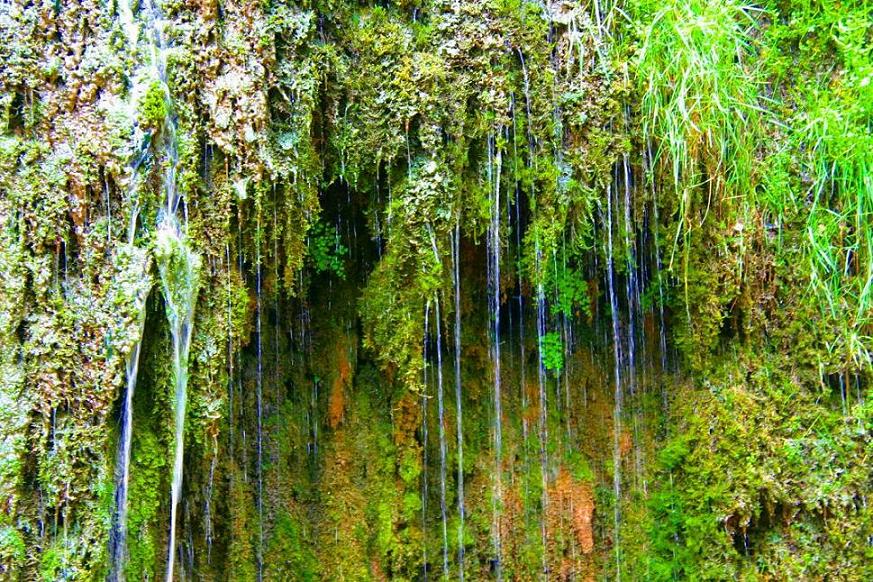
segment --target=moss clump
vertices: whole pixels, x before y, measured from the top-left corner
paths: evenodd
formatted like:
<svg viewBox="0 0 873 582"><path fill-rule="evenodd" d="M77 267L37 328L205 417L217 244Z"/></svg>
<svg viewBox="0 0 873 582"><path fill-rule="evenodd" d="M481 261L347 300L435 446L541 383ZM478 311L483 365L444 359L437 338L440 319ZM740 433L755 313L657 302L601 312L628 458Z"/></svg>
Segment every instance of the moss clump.
<svg viewBox="0 0 873 582"><path fill-rule="evenodd" d="M160 507L166 496L169 484L166 478L168 463L168 450L150 430L140 421L136 426L132 451L130 480L128 497L129 501L128 518L128 544L129 558L127 571L130 575L153 577L158 569L159 558L161 554L160 541L163 537L160 519Z"/></svg>
<svg viewBox="0 0 873 582"><path fill-rule="evenodd" d="M147 130L156 131L160 130L166 120L169 110L166 93L166 88L164 84L157 80L153 80L148 86L140 100L137 118L140 125Z"/></svg>
<svg viewBox="0 0 873 582"><path fill-rule="evenodd" d="M21 535L16 529L9 525L4 525L0 527L0 569L5 572L10 572L20 564L24 559L26 555L24 541Z"/></svg>
<svg viewBox="0 0 873 582"><path fill-rule="evenodd" d="M304 534L302 524L290 514L283 512L277 516L268 546L265 575L271 579L292 579L304 582L317 580L318 564Z"/></svg>
<svg viewBox="0 0 873 582"><path fill-rule="evenodd" d="M547 332L540 340L540 348L542 351L542 361L544 368L558 375L564 367L564 345L560 335L556 332Z"/></svg>

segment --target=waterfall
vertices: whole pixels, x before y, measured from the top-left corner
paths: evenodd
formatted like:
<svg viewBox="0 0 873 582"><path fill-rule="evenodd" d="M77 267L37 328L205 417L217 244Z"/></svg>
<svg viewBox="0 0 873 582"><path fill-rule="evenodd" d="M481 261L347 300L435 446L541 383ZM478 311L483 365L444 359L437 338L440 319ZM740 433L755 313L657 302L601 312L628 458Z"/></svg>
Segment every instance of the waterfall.
<svg viewBox="0 0 873 582"><path fill-rule="evenodd" d="M622 156L624 203L623 213L624 217L624 228L625 256L627 272L625 283L625 290L628 312L626 340L627 344L626 362L627 382L630 395L634 404L632 408L633 418L634 478L637 487L639 477L642 472L642 460L639 445L640 423L638 385L636 374L637 363L636 350L637 317L640 312L640 285L637 273L637 264L636 239L630 236L634 229L631 214L631 172L629 156L626 152Z"/></svg>
<svg viewBox="0 0 873 582"><path fill-rule="evenodd" d="M615 268L613 251L612 198L612 188L607 186L607 240L608 244L607 265L607 275L613 336L614 366L614 400L613 423L613 482L614 504L614 542L616 566L616 581L620 580L620 525L621 511L620 507L621 495L621 456L620 447L622 404L622 382L621 375L622 353L618 304L615 289Z"/></svg>
<svg viewBox="0 0 873 582"><path fill-rule="evenodd" d="M117 7L118 9L118 15L128 41L129 49L134 50L137 44L139 33L139 27L136 21L130 4L130 0L119 0Z"/></svg>
<svg viewBox="0 0 873 582"><path fill-rule="evenodd" d="M493 506L493 539L495 554L495 570L497 579L502 581L502 556L500 522L500 515L502 511L502 424L500 347L499 343L500 325L500 253L501 247L500 230L500 186L502 154L498 147L495 153L495 136L488 136L488 180L494 196L488 233L488 268L489 294L492 328L491 333L493 373L495 481L495 492Z"/></svg>
<svg viewBox="0 0 873 582"><path fill-rule="evenodd" d="M225 293L227 298L227 327L228 331L227 360L228 382L228 403L229 455L233 459L234 443L234 428L235 424L234 409L234 394L235 390L234 373L234 363L235 355L233 339L233 330L232 321L233 317L232 308L231 265L230 248L229 243L225 243L225 249L226 255L225 260L227 264L226 281Z"/></svg>
<svg viewBox="0 0 873 582"><path fill-rule="evenodd" d="M667 355L666 330L664 312L664 294L662 278L663 265L661 257L658 227L660 226L657 193L654 176L654 170L651 149L651 143L647 140L646 148L643 156L646 173L651 185L652 203L654 223L653 231L654 241L655 266L658 288L659 342L661 371L667 371Z"/></svg>
<svg viewBox="0 0 873 582"><path fill-rule="evenodd" d="M166 297L173 338L174 372L176 379L176 409L177 457L182 444L180 425L184 420L187 355L189 345L199 259L185 247L175 213L178 202L175 180L175 168L178 161L175 118L169 111L171 103L166 74L165 42L160 11L148 0L143 6L149 29L146 36L151 50L150 76L161 81L169 109L161 129L164 152L168 161L162 185L166 199L166 214L161 217L155 252ZM124 580L127 555L127 521L133 422L133 401L137 380L144 330L147 298L151 288L148 256L134 244L140 208L136 196L138 188L138 170L149 155L148 146L151 136L144 136L140 127L134 125L134 140L138 145L131 166L131 179L128 189L128 201L132 205L128 228L128 252L135 263L134 272L137 287L134 302L137 324L137 335L126 361L125 370L127 380L122 412L115 477L115 511L110 543L110 580ZM138 46L140 27L128 0L121 0L117 6L119 20L125 33L129 49L133 54ZM137 78L131 90L130 107L134 108L146 85L142 78ZM174 470L174 499L178 500L178 491L181 485L181 459L177 458ZM175 524L175 502L171 519ZM178 471L178 484L175 477Z"/></svg>
<svg viewBox="0 0 873 582"><path fill-rule="evenodd" d="M460 219L455 226L452 242L454 296L455 319L454 323L455 349L454 367L455 377L455 395L456 401L458 461L457 466L457 488L459 521L458 532L458 548L459 580L464 581L464 522L465 518L464 495L463 438L462 394L461 377L461 327L460 294L459 260L460 246Z"/></svg>
<svg viewBox="0 0 873 582"><path fill-rule="evenodd" d="M213 436L213 445L214 447L212 459L210 466L208 483L206 487L205 495L204 514L204 536L207 549L207 564L211 564L212 542L213 544L214 534L212 514L212 500L215 472L218 460L218 446L217 437Z"/></svg>
<svg viewBox="0 0 873 582"><path fill-rule="evenodd" d="M546 520L546 512L548 505L548 451L547 400L543 345L543 339L546 333L545 310L545 293L542 281L542 253L538 234L535 238L535 269L537 279L536 284L536 310L537 356L538 406L539 410L538 419L539 456L542 488L541 497L540 529L542 549L542 565L544 578L548 573L547 541L548 535ZM535 137L531 131L531 104L529 76L523 53L520 48L518 51L522 69L527 123L528 164L534 164L536 159L535 152L536 145ZM522 363L522 392L524 395L524 340L522 323L520 332ZM521 266L519 266L518 276L519 284L519 309L523 319L523 303L520 286L522 281ZM531 200L534 200L535 194L533 190L529 194ZM520 249L521 240L519 234L517 241ZM519 219L518 230L522 227ZM525 433L528 428L524 426Z"/></svg>
<svg viewBox="0 0 873 582"><path fill-rule="evenodd" d="M113 581L125 579L124 569L127 561L127 520L133 421L133 400L137 379L145 323L146 303L152 285L149 273L149 258L146 251L135 246L136 228L139 215L139 203L135 199L139 184L138 171L148 154L140 128L134 127L133 141L138 146L130 166L131 174L127 197L131 207L128 229L128 241L126 249L121 250L134 263L134 273L138 287L134 299L134 308L137 324L137 335L125 364L126 386L125 397L122 407L122 415L115 473L115 505L112 530L110 537L110 572L108 578ZM120 1L118 7L118 16L126 35L130 50L134 51L138 45L139 28L128 2ZM139 88L132 89L129 106L133 109ZM109 201L107 193L107 210L109 210Z"/></svg>
<svg viewBox="0 0 873 582"><path fill-rule="evenodd" d="M258 220L256 251L256 324L257 346L257 366L256 381L257 431L256 437L257 455L257 468L256 472L257 478L258 540L257 553L258 582L263 579L263 544L264 540L263 523L263 393L263 356L262 333L262 270L260 248L260 220Z"/></svg>
<svg viewBox="0 0 873 582"><path fill-rule="evenodd" d="M200 257L189 248L185 232L177 214L182 199L177 191L176 172L178 161L177 122L168 83L166 64L167 42L164 32L164 22L159 7L151 0L145 0L143 6L148 22L153 74L164 90L166 114L161 127L160 145L166 158L162 187L164 191L165 206L160 215L155 247L155 255L158 265L172 339L174 388L174 437L175 447L172 478L169 535L167 554L167 580L172 581L175 559L176 525L183 477L185 420L187 400L188 361L193 325L193 318L200 281Z"/></svg>
<svg viewBox="0 0 873 582"><path fill-rule="evenodd" d="M525 331L524 301L523 288L523 272L521 252L522 247L521 240L521 232L522 228L520 216L520 192L516 190L515 212L516 264L516 282L518 293L517 297L518 309L518 327L520 387L520 399L522 410L526 410L528 406L526 386L526 364ZM525 450L525 461L528 465L527 455L528 457L527 442L529 430L527 416L522 413L522 433Z"/></svg>
<svg viewBox="0 0 873 582"><path fill-rule="evenodd" d="M437 373L438 418L439 426L440 466L440 481L441 509L443 544L443 564L444 578L448 578L449 574L447 520L446 479L446 466L447 448L444 421L444 402L441 352L442 348L440 309L440 303L438 299L435 301Z"/></svg>

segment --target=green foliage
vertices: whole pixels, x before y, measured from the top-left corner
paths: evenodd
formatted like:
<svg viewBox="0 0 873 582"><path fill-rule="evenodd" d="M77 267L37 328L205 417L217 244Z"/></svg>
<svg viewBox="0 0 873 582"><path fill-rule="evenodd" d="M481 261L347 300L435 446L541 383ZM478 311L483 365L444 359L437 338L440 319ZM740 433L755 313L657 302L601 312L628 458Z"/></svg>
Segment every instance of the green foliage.
<svg viewBox="0 0 873 582"><path fill-rule="evenodd" d="M286 512L281 512L276 518L270 538L268 542L265 575L273 579L286 578L303 581L312 581L318 579L316 574L318 565L315 557L311 549L307 544L301 526L296 519Z"/></svg>
<svg viewBox="0 0 873 582"><path fill-rule="evenodd" d="M418 478L422 471L421 462L417 451L412 449L405 449L401 455L398 469L398 473L401 478L408 485L414 484Z"/></svg>
<svg viewBox="0 0 873 582"><path fill-rule="evenodd" d="M161 549L158 542L161 536L159 520L160 515L159 510L164 496L163 492L168 491L169 483L164 477L166 473L168 449L162 445L155 435L140 422L135 433L132 450L130 480L128 496L129 501L128 516L128 549L129 553L128 572L132 574L154 576Z"/></svg>
<svg viewBox="0 0 873 582"><path fill-rule="evenodd" d="M725 188L743 197L748 188L752 170L755 117L758 112L756 78L751 41L757 27L757 8L734 1L698 0L660 3L641 0L632 4L633 14L642 33L642 45L639 50L636 73L643 97L642 106L644 134L656 137L660 143L659 155L671 164L673 179L684 204L689 195L683 188L713 179L717 192Z"/></svg>
<svg viewBox="0 0 873 582"><path fill-rule="evenodd" d="M43 581L48 582L64 577L68 574L63 571L65 563L64 554L65 548L59 546L53 546L47 549L42 555L39 567L40 576Z"/></svg>
<svg viewBox="0 0 873 582"><path fill-rule="evenodd" d="M139 123L145 128L152 130L159 130L163 125L168 114L168 109L166 91L164 84L157 80L153 80L149 85L142 97L139 107L138 118Z"/></svg>
<svg viewBox="0 0 873 582"><path fill-rule="evenodd" d="M327 273L344 280L346 276L344 262L349 250L339 241L339 236L335 229L331 228L323 221L319 221L311 226L308 237L308 256L310 264L316 273Z"/></svg>
<svg viewBox="0 0 873 582"><path fill-rule="evenodd" d="M4 525L0 527L0 564L7 568L14 568L16 564L20 564L25 559L25 545L21 535L16 529L9 525Z"/></svg>
<svg viewBox="0 0 873 582"><path fill-rule="evenodd" d="M798 159L812 180L806 189L796 194L812 202L807 221L808 245L812 285L827 307L826 313L835 320L845 319L841 333L832 349L862 368L871 364L871 345L866 333L873 311L873 215L873 138L870 131L873 115L873 42L870 36L869 5L849 2L843 7L801 5L789 25L775 26L771 33L781 44L804 29L813 32L819 42L835 47L834 54L824 58L832 66L824 71L821 61L809 63L809 79L798 80L797 86L790 89L793 97L802 107L795 116L793 141L807 153ZM822 59L821 54L808 57Z"/></svg>
<svg viewBox="0 0 873 582"><path fill-rule="evenodd" d="M571 474L575 480L583 482L594 483L596 475L590 466L587 458L579 451L574 449L567 452L566 457L566 462Z"/></svg>
<svg viewBox="0 0 873 582"><path fill-rule="evenodd" d="M591 315L591 309L587 283L580 271L562 264L554 269L547 269L544 285L547 289L554 289L555 301L552 308L555 313L570 317L584 315L589 319Z"/></svg>
<svg viewBox="0 0 873 582"><path fill-rule="evenodd" d="M564 368L564 346L560 334L556 332L548 332L540 338L540 348L542 351L542 362L544 367L548 370L557 374Z"/></svg>
<svg viewBox="0 0 873 582"><path fill-rule="evenodd" d="M670 470L677 468L690 451L687 437L683 436L679 436L669 441L658 454L658 461L665 469Z"/></svg>
<svg viewBox="0 0 873 582"><path fill-rule="evenodd" d="M250 486L244 481L242 472L233 465L230 469L236 471L230 485L228 502L230 506L232 518L231 527L231 533L226 561L229 578L250 580L257 577L256 549L253 545L253 541L256 537L257 525L257 510Z"/></svg>
<svg viewBox="0 0 873 582"><path fill-rule="evenodd" d="M114 461L110 435L124 385L124 356L133 342L152 253L160 273L172 331L195 325L185 483L195 535L200 527L207 477L216 488L209 506L217 537L207 578L254 579L260 549L251 446L255 432L251 264L262 268L266 310L259 360L268 420L264 472L268 578L414 579L421 574L423 543L433 565L439 553L437 486L431 488L422 527L421 479L435 479L435 418L426 444L421 431L423 309L439 299L445 325L453 314L448 237L460 229L463 394L469 579L489 576L493 476L489 382L481 282L482 236L499 189L503 264L519 259L519 293L529 310L541 285L554 323L573 318L572 327L537 338L526 312L526 346L508 345L503 358L506 578L540 575L542 555L567 546L569 511L549 505L549 541L541 542L538 512L557 462L597 490L594 561L611 552L609 516L616 503L624 514L621 557L640 560L624 576L663 579L867 579L871 511L858 502L869 490L872 261L870 2L817 0L568 2L496 1L354 3L322 0L294 3L210 3L166 3L169 88L155 80L132 98L123 81L147 66L147 34L129 48L101 4L20 3L10 12L0 96L0 419L0 575L53 579L103 575L108 500L105 474ZM653 365L639 371L641 398L627 398L642 466L622 469L625 496L614 500L610 487L609 388L598 335L608 314L599 298L604 197L625 154L631 171L630 224L615 223L636 240L643 292L638 364L653 358L650 312L663 307L669 344L684 356L674 376ZM155 393L137 404L130 495L130 577L155 578L164 555L167 491L169 349L163 320L149 315L141 386ZM354 270L336 232L320 214L318 197L339 183L350 191L342 220L362 214L381 245L378 264L361 241ZM142 131L155 136L178 116L177 166L153 139L140 167L131 169L131 106ZM549 374L569 373L544 413L548 442L539 443L534 364L535 340ZM181 224L159 224L162 173L175 170ZM348 381L335 390L330 354L339 345L350 352ZM587 579L573 554L546 567L569 578ZM325 429L325 404L337 393L344 420ZM669 271L653 285L651 234ZM662 426L651 386L658 381L672 413ZM299 273L303 265L340 283L321 289ZM299 354L298 309L310 315L302 336L309 355ZM376 363L383 374L359 385L358 369ZM521 221L502 217L505 202L519 203ZM618 235L614 255L629 259L630 243ZM547 460L545 484L536 467L541 443ZM845 414L833 378L844 378ZM137 247L122 247L131 222ZM205 541L193 536L198 569ZM446 426L454 429L451 391Z"/></svg>
<svg viewBox="0 0 873 582"><path fill-rule="evenodd" d="M791 573L792 578L818 577L828 572L860 572L865 552L864 543L844 542L842 531L858 531L869 526L871 516L856 511L850 500L863 489L867 470L859 433L844 429L856 421L847 422L806 388L794 385L769 367L775 360L769 356L759 365L725 363L719 371L712 370L709 389L680 392L674 412L680 429L659 451L659 486L649 499L651 549L649 566L659 579L704 575L720 579L769 572ZM720 383L719 377L729 378L735 367L754 370L743 388ZM823 547L832 558L828 564L800 558L821 553ZM780 512L787 503L796 508L787 519ZM759 558L753 564L746 560L746 549ZM841 523L838 529L825 527L831 520ZM788 543L797 548L792 552L784 551Z"/></svg>

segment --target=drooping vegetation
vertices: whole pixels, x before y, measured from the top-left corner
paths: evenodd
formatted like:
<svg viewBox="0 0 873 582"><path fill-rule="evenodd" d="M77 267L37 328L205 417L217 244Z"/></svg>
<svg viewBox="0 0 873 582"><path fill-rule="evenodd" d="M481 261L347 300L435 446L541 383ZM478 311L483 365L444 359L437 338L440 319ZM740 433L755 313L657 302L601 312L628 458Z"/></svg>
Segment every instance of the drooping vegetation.
<svg viewBox="0 0 873 582"><path fill-rule="evenodd" d="M528 0L269 1L12 2L0 7L0 328L0 579L155 579L169 570L178 578L247 580L590 579L870 579L873 574L873 510L870 506L873 312L873 20L865 0L534 1ZM119 475L125 476L126 511L119 511Z"/></svg>

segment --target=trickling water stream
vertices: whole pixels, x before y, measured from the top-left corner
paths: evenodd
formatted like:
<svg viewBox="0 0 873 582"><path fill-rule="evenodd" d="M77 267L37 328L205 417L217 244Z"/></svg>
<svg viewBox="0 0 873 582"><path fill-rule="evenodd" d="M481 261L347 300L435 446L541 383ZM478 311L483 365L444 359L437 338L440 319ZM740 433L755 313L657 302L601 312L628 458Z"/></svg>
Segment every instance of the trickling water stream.
<svg viewBox="0 0 873 582"><path fill-rule="evenodd" d="M545 516L548 505L548 423L548 416L544 352L544 347L543 343L546 332L545 303L545 293L541 275L538 275L538 280L536 286L536 296L537 315L536 319L537 333L537 347L538 411L539 452L542 490L541 497L540 530L543 549L542 559L544 575L548 567L545 549L547 544L548 531ZM535 245L536 272L541 273L542 254L537 237Z"/></svg>
<svg viewBox="0 0 873 582"><path fill-rule="evenodd" d="M488 273L490 310L492 327L491 334L491 344L493 372L494 424L495 487L492 532L495 555L495 573L498 580L502 580L502 550L500 526L503 500L502 467L502 412L500 334L500 257L501 253L500 218L501 214L500 201L500 185L502 162L502 151L500 147L495 148L496 136L489 136L488 155L488 180L493 197L488 235Z"/></svg>
<svg viewBox="0 0 873 582"><path fill-rule="evenodd" d="M428 472L428 390L429 386L428 361L429 322L430 318L430 301L428 300L425 307L424 324L423 359L424 364L423 371L423 390L421 396L422 418L422 482L421 502L422 538L422 577L425 582L428 578L429 567L427 545L427 514L429 493Z"/></svg>
<svg viewBox="0 0 873 582"><path fill-rule="evenodd" d="M160 132L160 145L165 167L163 186L166 203L159 220L155 252L165 297L173 344L173 370L175 382L175 453L171 501L170 545L168 551L168 579L172 579L175 539L176 512L181 490L184 422L187 394L187 363L192 327L193 310L198 286L199 258L188 249L176 212L179 202L176 190L176 166L178 162L175 119L166 74L166 41L163 21L159 8L149 0L142 7L148 27L146 36L151 53L151 64L137 67L132 76L136 80L131 92L131 107L136 105L135 100L141 97L150 79L159 81L165 93L166 113ZM114 580L123 580L127 556L127 513L131 447L133 436L133 401L145 322L145 303L150 288L147 257L141 257L141 284L134 300L138 323L138 335L126 362L127 384L123 406L116 473L116 507L114 531L111 540L112 566L109 577ZM138 147L131 168L129 196L133 204L128 232L130 252L133 261L137 256L134 240L140 204L135 200L138 184L138 169L148 154L147 149ZM119 17L127 37L129 50L136 56L139 37L139 25L129 2L123 1L118 4ZM155 141L142 136L140 128L135 126L134 143Z"/></svg>
<svg viewBox="0 0 873 582"><path fill-rule="evenodd" d="M167 580L172 580L175 554L176 522L183 477L185 419L187 399L188 362L193 325L193 317L199 283L200 258L188 248L178 227L164 224L159 231L156 249L156 254L166 305L172 340L173 358L173 374L175 383L174 406L175 417L174 430L175 449L172 476L170 518L170 534L168 547Z"/></svg>
<svg viewBox="0 0 873 582"><path fill-rule="evenodd" d="M455 390L457 425L457 488L459 523L458 528L458 557L459 579L463 581L464 577L464 529L465 517L464 494L463 441L463 417L461 371L461 355L462 351L461 340L460 285L459 267L460 257L460 219L456 222L452 242L452 253L454 300L454 345L455 351L454 358Z"/></svg>
<svg viewBox="0 0 873 582"><path fill-rule="evenodd" d="M727 3L509 2L488 10L474 0L439 3L275 3L57 0L53 2L0 2L7 54L0 81L0 470L0 577L190 579L565 579L675 577L722 568L726 577L792 569L791 578L849 576L863 567L864 539L834 545L824 520L856 532L866 503L864 446L870 374L870 257L864 111L855 107L867 57L849 25L802 51L789 41L805 32L772 1L751 11ZM763 501L774 495L795 506L806 488L822 483L819 506L805 510L785 532ZM842 5L826 15L803 14L802 25L865 22L863 10ZM730 484L718 481L719 471L750 446L766 453L757 466L733 470ZM779 95L822 96L786 109L778 106ZM828 70L830 75L783 75L786 61L805 73ZM768 430L746 431L748 419L762 419ZM715 525L729 536L699 535Z"/></svg>
<svg viewBox="0 0 873 582"><path fill-rule="evenodd" d="M126 361L125 369L127 382L122 410L122 419L120 431L115 476L115 511L113 532L110 538L111 570L109 578L113 580L123 580L127 556L127 529L128 495L130 475L131 448L133 431L133 399L137 380L146 312L146 304L151 285L148 275L148 258L144 252L134 247L131 239L129 247L130 258L134 263L135 272L140 276L141 284L134 298L134 309L137 314L137 336Z"/></svg>
<svg viewBox="0 0 873 582"><path fill-rule="evenodd" d="M446 580L449 575L448 541L447 502L446 484L447 466L447 448L445 428L444 396L442 362L442 325L439 296L434 300L435 306L436 360L439 450L440 456L440 504L442 528L443 560L443 576ZM441 261L433 229L428 224L435 261L439 264Z"/></svg>
<svg viewBox="0 0 873 582"><path fill-rule="evenodd" d="M622 352L618 302L615 290L615 268L613 250L612 191L612 187L607 187L606 197L607 203L606 227L607 231L607 277L613 336L614 382L613 439L613 484L614 506L614 547L616 567L616 579L620 581L621 571L620 527L621 511L621 423L623 391L621 369L623 360Z"/></svg>
<svg viewBox="0 0 873 582"><path fill-rule="evenodd" d="M640 443L640 416L638 407L640 398L637 377L637 344L636 337L638 326L638 320L641 314L640 301L640 283L638 273L638 255L633 223L631 216L631 170L629 154L625 152L622 157L624 204L623 203L625 258L626 263L625 294L627 301L626 364L627 368L626 372L629 395L633 400L633 419L634 480L637 484L642 472L642 461Z"/></svg>
<svg viewBox="0 0 873 582"><path fill-rule="evenodd" d="M262 271L260 237L261 230L259 222L256 246L256 319L257 354L256 389L257 427L256 442L257 448L257 481L258 538L257 551L258 582L263 579L263 554L264 538L263 515L263 365L262 324Z"/></svg>

